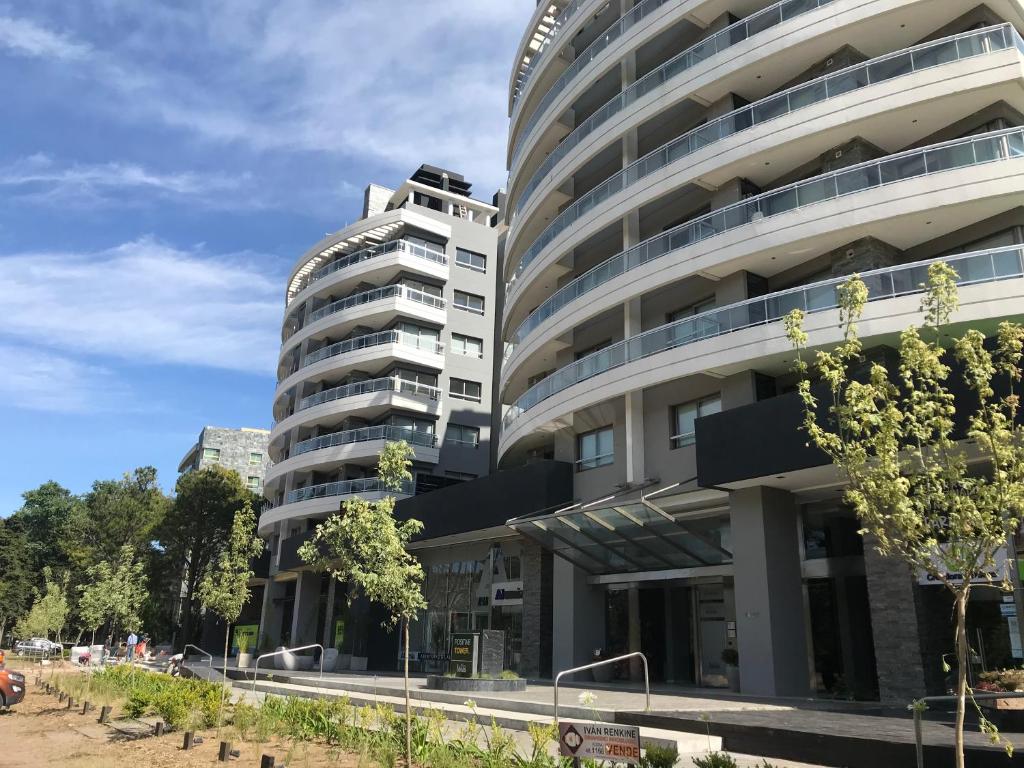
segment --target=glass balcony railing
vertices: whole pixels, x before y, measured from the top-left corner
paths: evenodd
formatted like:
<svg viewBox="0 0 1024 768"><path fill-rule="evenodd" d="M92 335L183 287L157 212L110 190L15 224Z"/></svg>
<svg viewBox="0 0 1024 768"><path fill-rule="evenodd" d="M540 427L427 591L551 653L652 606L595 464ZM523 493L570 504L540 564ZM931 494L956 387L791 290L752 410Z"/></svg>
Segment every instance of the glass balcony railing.
<svg viewBox="0 0 1024 768"><path fill-rule="evenodd" d="M728 48L738 44L759 33L791 19L830 4L836 0L783 0L725 28L690 47L641 78L607 102L563 139L537 170L530 183L538 182L569 152L613 116L685 71ZM531 144L529 132L523 131L513 151L512 166L516 165L524 149Z"/></svg>
<svg viewBox="0 0 1024 768"><path fill-rule="evenodd" d="M809 82L751 104L698 127L643 157L586 194L556 217L541 234L527 253L537 252L595 207L662 168L702 148L735 134L803 108L852 91L925 69L1015 47L1024 54L1024 41L1012 26L1007 24L968 32L874 59ZM622 272L608 273L606 266L620 257L613 257L563 287L535 310L518 328L512 341L515 346L545 320L567 303Z"/></svg>
<svg viewBox="0 0 1024 768"><path fill-rule="evenodd" d="M382 440L391 442L404 440L411 445L423 447L435 447L437 442L436 435L404 426L379 425L338 432L313 438L297 443L291 452L291 457L317 450L357 443Z"/></svg>
<svg viewBox="0 0 1024 768"><path fill-rule="evenodd" d="M334 343L309 353L305 357L300 368L308 366L328 358L367 348L389 344L399 344L419 349L432 354L444 355L444 345L430 338L395 330L390 330L361 336Z"/></svg>
<svg viewBox="0 0 1024 768"><path fill-rule="evenodd" d="M579 75L591 62L600 57L605 50L629 30L670 0L643 0L614 22L585 49L573 61L544 95L521 131L521 137L529 134L547 109L576 79Z"/></svg>
<svg viewBox="0 0 1024 768"><path fill-rule="evenodd" d="M439 309L445 309L445 299L399 284L374 289L356 294L333 302L311 313L308 321L312 323L338 312L389 298L402 298Z"/></svg>
<svg viewBox="0 0 1024 768"><path fill-rule="evenodd" d="M570 387L607 371L656 354L702 340L751 327L779 321L795 308L810 313L837 308L837 289L847 278L841 277L771 294L709 311L658 327L593 353L555 372L529 389L507 410L502 425L507 430L518 418L544 400ZM929 265L942 260L957 270L959 286L1024 277L1024 247L1017 246L976 252L874 270L860 275L869 289L869 302L922 292Z"/></svg>
<svg viewBox="0 0 1024 768"><path fill-rule="evenodd" d="M285 504L289 504L319 498L354 495L365 493L394 493L406 495L414 495L414 486L412 482L403 483L402 488L396 491L387 487L376 477L333 482L305 487L292 490L286 496Z"/></svg>
<svg viewBox="0 0 1024 768"><path fill-rule="evenodd" d="M580 7L591 0L571 0L558 15L550 31L537 51L533 53L527 66L518 77L513 92L513 109L517 105L527 83L536 70L538 64L546 55L559 36L566 23L579 11Z"/></svg>
<svg viewBox="0 0 1024 768"><path fill-rule="evenodd" d="M917 46L870 60L774 94L699 126L649 153L585 194L562 212L545 228L524 257L524 262L596 205L669 164L702 148L733 135L833 97L940 65L1015 47L1024 52L1024 42L1011 24L1005 24L968 32ZM517 212L524 205L528 195L524 194L517 203Z"/></svg>
<svg viewBox="0 0 1024 768"><path fill-rule="evenodd" d="M357 251L339 258L331 263L313 272L303 288L328 276L340 270L386 254L401 252L445 266L449 261L444 253L402 239L391 241Z"/></svg>
<svg viewBox="0 0 1024 768"><path fill-rule="evenodd" d="M304 398L299 403L297 411L301 411L321 404L365 394L383 391L393 391L421 397L432 400L438 400L440 396L440 391L437 387L426 385L396 377L386 377L363 381L327 389Z"/></svg>

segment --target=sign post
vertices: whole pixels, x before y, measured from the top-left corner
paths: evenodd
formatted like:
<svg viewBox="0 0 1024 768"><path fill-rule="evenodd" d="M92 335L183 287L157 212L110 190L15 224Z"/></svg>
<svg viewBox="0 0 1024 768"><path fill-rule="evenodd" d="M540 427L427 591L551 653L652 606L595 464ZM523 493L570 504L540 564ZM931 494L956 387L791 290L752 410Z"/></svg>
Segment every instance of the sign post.
<svg viewBox="0 0 1024 768"><path fill-rule="evenodd" d="M561 722L559 726L559 743L561 755L573 758L576 765L582 759L603 760L635 765L641 762L640 727L598 723L577 723Z"/></svg>

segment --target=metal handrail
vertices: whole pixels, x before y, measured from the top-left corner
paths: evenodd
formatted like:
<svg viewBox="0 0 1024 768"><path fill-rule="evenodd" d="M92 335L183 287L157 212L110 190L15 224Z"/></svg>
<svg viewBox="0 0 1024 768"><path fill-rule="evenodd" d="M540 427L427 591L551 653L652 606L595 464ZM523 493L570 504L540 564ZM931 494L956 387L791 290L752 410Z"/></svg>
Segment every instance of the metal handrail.
<svg viewBox="0 0 1024 768"><path fill-rule="evenodd" d="M643 661L646 698L645 712L650 711L650 691L648 662L644 653L638 651L601 661L562 671L556 675L554 683L554 723L558 725L558 713L559 705L558 688L560 679L565 675L572 674L632 658L637 656Z"/></svg>
<svg viewBox="0 0 1024 768"><path fill-rule="evenodd" d="M196 650L201 654L208 658L208 664L212 672L213 655L199 647L195 645L191 644L186 644L183 649L183 656L188 654L186 653L188 648L192 648ZM183 662L184 664L184 657Z"/></svg>
<svg viewBox="0 0 1024 768"><path fill-rule="evenodd" d="M954 695L946 695L942 696L930 696L915 700L907 707L912 711L915 736L916 768L924 768L922 721L923 712L927 709L928 702L957 702L959 697ZM1024 692L1006 692L978 693L968 692L968 698L978 701L1017 698L1024 698Z"/></svg>
<svg viewBox="0 0 1024 768"><path fill-rule="evenodd" d="M255 688L258 677L258 668L260 660L271 657L313 648L320 648L321 652L320 657L320 678L322 681L325 650L323 645L319 644L312 644L293 648L287 648L258 656L254 666L254 676L253 680L252 693L255 693Z"/></svg>

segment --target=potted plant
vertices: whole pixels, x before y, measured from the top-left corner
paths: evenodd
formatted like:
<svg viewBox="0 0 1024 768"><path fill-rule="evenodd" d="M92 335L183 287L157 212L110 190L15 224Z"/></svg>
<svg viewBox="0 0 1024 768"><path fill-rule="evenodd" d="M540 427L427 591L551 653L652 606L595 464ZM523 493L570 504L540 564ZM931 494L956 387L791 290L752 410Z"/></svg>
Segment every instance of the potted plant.
<svg viewBox="0 0 1024 768"><path fill-rule="evenodd" d="M241 633L237 640L238 647L237 668L248 668L252 663L252 655L249 646L249 637Z"/></svg>
<svg viewBox="0 0 1024 768"><path fill-rule="evenodd" d="M613 665L609 664L591 668L591 671L594 681L598 683L609 683L612 677ZM602 649L594 649L592 656L592 661L597 662L605 660L605 655Z"/></svg>
<svg viewBox="0 0 1024 768"><path fill-rule="evenodd" d="M739 655L737 649L730 647L726 647L721 654L721 659L726 667L726 675L730 691L736 692L740 692L740 684Z"/></svg>

